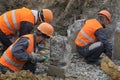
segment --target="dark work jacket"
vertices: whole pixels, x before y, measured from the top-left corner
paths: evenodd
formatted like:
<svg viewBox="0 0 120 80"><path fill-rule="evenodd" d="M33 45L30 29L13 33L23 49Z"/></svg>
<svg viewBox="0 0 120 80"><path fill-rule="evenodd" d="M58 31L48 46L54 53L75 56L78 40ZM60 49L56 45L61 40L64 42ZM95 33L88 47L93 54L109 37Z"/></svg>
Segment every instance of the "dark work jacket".
<svg viewBox="0 0 120 80"><path fill-rule="evenodd" d="M112 47L110 43L108 42L106 34L104 28L102 28L98 29L95 33L95 35L98 40L98 41L102 42L102 43L104 47L104 48L103 52L106 53L112 53ZM77 46L77 48L78 52L82 53L88 53L89 51L88 47L91 45L85 45L87 46L81 47ZM95 49L94 51L96 51ZM84 52L84 51L85 51L86 52Z"/></svg>
<svg viewBox="0 0 120 80"><path fill-rule="evenodd" d="M95 34L98 40L103 43L105 49L105 53L112 53L112 47L110 43L108 41L104 28L102 29L97 30Z"/></svg>
<svg viewBox="0 0 120 80"><path fill-rule="evenodd" d="M20 26L19 36L25 35L26 34L30 34L30 33L33 29L34 25L31 23L26 21L22 21L20 24L21 28Z"/></svg>
<svg viewBox="0 0 120 80"><path fill-rule="evenodd" d="M18 59L22 61L28 61L32 58L31 57L27 52L26 54L26 50L28 47L29 43L29 39L27 38L21 38L13 47L11 51L12 51L13 55L14 56ZM36 37L34 34L34 44L35 44L34 47L34 51L35 53L36 46L36 42L35 42L36 40L35 36Z"/></svg>

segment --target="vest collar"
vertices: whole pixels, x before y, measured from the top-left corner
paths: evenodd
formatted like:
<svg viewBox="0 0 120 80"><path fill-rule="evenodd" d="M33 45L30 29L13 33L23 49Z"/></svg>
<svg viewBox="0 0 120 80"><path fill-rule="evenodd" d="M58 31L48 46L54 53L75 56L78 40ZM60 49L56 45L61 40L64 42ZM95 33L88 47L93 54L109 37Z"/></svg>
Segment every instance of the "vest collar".
<svg viewBox="0 0 120 80"><path fill-rule="evenodd" d="M31 10L35 18L35 25L37 23L38 17L38 11L36 10Z"/></svg>

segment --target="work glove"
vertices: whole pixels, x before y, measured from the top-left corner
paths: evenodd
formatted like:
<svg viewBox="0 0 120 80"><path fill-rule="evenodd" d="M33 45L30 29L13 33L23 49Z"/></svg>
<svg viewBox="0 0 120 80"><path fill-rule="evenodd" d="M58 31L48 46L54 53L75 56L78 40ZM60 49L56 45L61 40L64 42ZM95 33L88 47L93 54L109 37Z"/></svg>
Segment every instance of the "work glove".
<svg viewBox="0 0 120 80"><path fill-rule="evenodd" d="M48 60L48 57L46 56L40 56L40 54L37 54L33 52L29 55L31 55L31 62L35 63L38 62L43 62Z"/></svg>
<svg viewBox="0 0 120 80"><path fill-rule="evenodd" d="M50 58L47 54L45 57L44 55L45 59L44 61L47 62L51 59Z"/></svg>
<svg viewBox="0 0 120 80"><path fill-rule="evenodd" d="M48 50L42 50L38 52L43 56L47 55L51 52Z"/></svg>
<svg viewBox="0 0 120 80"><path fill-rule="evenodd" d="M111 60L112 58L112 53L110 52L111 53L106 53L106 57L107 55Z"/></svg>
<svg viewBox="0 0 120 80"><path fill-rule="evenodd" d="M45 62L49 61L49 57L47 56L37 56L36 59L37 62Z"/></svg>
<svg viewBox="0 0 120 80"><path fill-rule="evenodd" d="M46 61L46 57L37 56L36 58L36 62L45 62Z"/></svg>

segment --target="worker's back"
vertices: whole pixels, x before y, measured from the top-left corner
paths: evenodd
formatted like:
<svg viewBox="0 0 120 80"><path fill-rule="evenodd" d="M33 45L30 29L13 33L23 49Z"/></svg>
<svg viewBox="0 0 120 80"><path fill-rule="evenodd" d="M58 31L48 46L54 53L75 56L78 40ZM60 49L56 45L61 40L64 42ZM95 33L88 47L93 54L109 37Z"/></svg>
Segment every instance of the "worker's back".
<svg viewBox="0 0 120 80"><path fill-rule="evenodd" d="M31 11L31 10L28 9L24 7L23 8L12 10L7 12L0 16L0 29L6 34L11 34L16 33L16 30L17 32L20 28L20 22L23 21L32 22L30 23L34 24L34 16Z"/></svg>

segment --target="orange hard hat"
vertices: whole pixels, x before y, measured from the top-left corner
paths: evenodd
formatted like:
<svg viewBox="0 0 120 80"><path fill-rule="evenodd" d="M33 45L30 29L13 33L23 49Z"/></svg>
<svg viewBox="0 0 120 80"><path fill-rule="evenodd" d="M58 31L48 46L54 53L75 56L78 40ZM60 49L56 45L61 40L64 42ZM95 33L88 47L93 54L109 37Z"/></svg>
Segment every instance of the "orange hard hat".
<svg viewBox="0 0 120 80"><path fill-rule="evenodd" d="M101 11L97 13L100 14L101 14L106 16L110 24L111 22L111 16L110 12L109 12L106 10L101 10Z"/></svg>
<svg viewBox="0 0 120 80"><path fill-rule="evenodd" d="M50 22L53 20L53 12L49 9L42 9L44 20L44 21L49 23Z"/></svg>
<svg viewBox="0 0 120 80"><path fill-rule="evenodd" d="M53 37L54 30L53 26L45 22L44 22L40 24L37 28L40 32L50 37Z"/></svg>

